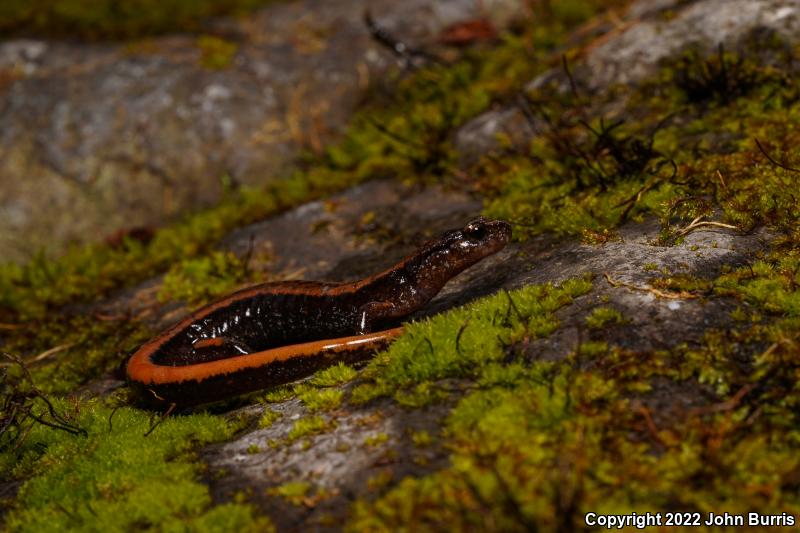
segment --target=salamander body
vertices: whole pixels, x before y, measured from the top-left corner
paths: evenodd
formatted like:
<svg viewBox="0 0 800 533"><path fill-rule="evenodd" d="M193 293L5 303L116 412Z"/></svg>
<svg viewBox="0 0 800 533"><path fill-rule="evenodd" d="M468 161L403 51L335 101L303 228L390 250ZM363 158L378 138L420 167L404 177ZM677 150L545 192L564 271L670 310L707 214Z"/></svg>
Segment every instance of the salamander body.
<svg viewBox="0 0 800 533"><path fill-rule="evenodd" d="M429 302L451 278L480 260L501 250L511 238L511 228L507 222L480 218L459 229L448 231L437 239L430 241L389 269L359 281L347 283L296 281L266 283L241 290L198 310L140 347L128 361L127 378L146 401L187 406L216 401L267 387L290 382L338 361L354 362L388 343L402 332L400 321Z"/></svg>

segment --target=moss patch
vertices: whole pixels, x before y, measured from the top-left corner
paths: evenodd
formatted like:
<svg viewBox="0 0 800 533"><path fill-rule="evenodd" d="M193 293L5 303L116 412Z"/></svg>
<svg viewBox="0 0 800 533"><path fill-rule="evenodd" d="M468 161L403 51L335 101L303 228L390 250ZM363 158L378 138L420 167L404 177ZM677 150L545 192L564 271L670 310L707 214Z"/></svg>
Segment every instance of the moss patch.
<svg viewBox="0 0 800 533"><path fill-rule="evenodd" d="M565 235L588 235L590 243L605 242L619 224L651 214L660 216L664 228L660 244L674 244L699 227L722 227L744 231L763 225L784 229L796 224L793 195L790 191L796 173L774 163L796 168L797 156L789 147L797 145L798 87L785 71L758 63L753 49L752 56L724 54L727 70L721 69L719 57L703 59L695 54L676 60L665 68L658 81L635 87L615 88L590 98L579 91L566 93L547 88L536 90L521 105L531 120L544 122L544 134L534 139L529 151L491 158L483 163L485 187L496 197L487 204L486 215L520 222L516 239L547 231ZM596 110L623 97L629 99L623 115L605 115ZM695 72L706 72L698 82L710 85L701 97L686 88L686 76L701 76ZM717 91L715 83L728 88Z"/></svg>
<svg viewBox="0 0 800 533"><path fill-rule="evenodd" d="M425 477L404 479L389 488L375 501L360 500L356 505L348 529L486 529L502 531L582 529L585 513L628 513L635 510L716 513L721 509L738 514L754 511L767 514L800 513L795 481L800 443L797 421L798 322L791 312L796 288L789 283L793 275L773 265L752 279L749 267L723 275L714 282L720 291L743 300L774 319L766 326L760 318L733 331L708 331L705 343L697 349L678 344L671 350L637 354L604 343L590 350L580 349L559 363L536 361L507 370L503 379L484 380L459 401L448 417L444 433L451 454L449 466ZM649 402L664 381L675 383L685 395L701 386L710 387L719 396L708 404L670 415ZM753 287L771 282L782 286L769 301L751 297Z"/></svg>
<svg viewBox="0 0 800 533"><path fill-rule="evenodd" d="M7 34L20 33L89 39L128 39L169 32L195 31L200 29L204 20L213 17L241 14L268 3L270 0L235 0L231 1L209 0L100 0L88 4L79 0L58 0L43 2L27 2L19 0L6 0L0 8L0 32Z"/></svg>
<svg viewBox="0 0 800 533"><path fill-rule="evenodd" d="M326 432L335 427L335 423L317 415L302 418L296 422L287 435L287 442L292 443L301 438Z"/></svg>
<svg viewBox="0 0 800 533"><path fill-rule="evenodd" d="M344 392L342 390L330 388L321 390L313 388L310 388L299 393L300 399L310 412L327 411L332 410L340 406Z"/></svg>
<svg viewBox="0 0 800 533"><path fill-rule="evenodd" d="M608 325L621 324L625 323L625 319L619 311L610 307L603 306L593 309L592 311L586 318L586 323L589 328L594 329L601 329Z"/></svg>
<svg viewBox="0 0 800 533"><path fill-rule="evenodd" d="M0 470L14 477L32 477L22 485L16 502L5 518L5 527L11 531L98 529L118 531L149 527L194 529L200 531L218 531L225 527L256 531L272 529L267 519L257 517L250 505L230 504L212 507L208 489L199 480L199 470L191 451L202 444L229 438L234 428L219 417L196 415L168 418L147 437L143 436L151 423L147 414L130 408L111 409L92 401L75 404L59 401L55 405L58 410L69 414L76 424L87 431L87 436L78 436L52 430L40 425L34 427L18 448L0 454Z"/></svg>

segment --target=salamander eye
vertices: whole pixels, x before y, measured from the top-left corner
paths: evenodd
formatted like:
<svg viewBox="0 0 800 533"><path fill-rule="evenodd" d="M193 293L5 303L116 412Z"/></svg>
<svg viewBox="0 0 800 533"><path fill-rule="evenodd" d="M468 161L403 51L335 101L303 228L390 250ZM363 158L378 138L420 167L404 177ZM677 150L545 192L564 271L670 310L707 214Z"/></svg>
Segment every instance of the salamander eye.
<svg viewBox="0 0 800 533"><path fill-rule="evenodd" d="M486 233L486 226L482 220L475 220L477 221L470 222L462 231L464 235L468 238L472 240L481 240L485 237Z"/></svg>

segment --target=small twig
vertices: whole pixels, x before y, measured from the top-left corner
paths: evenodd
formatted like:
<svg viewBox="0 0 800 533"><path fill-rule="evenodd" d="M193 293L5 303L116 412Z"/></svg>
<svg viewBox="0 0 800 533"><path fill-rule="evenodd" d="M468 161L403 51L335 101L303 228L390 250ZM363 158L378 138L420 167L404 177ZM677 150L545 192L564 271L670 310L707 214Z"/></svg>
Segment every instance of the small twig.
<svg viewBox="0 0 800 533"><path fill-rule="evenodd" d="M148 430L143 436L148 437L176 408L176 403L171 403L167 410L159 419L155 424L151 424L151 426Z"/></svg>
<svg viewBox="0 0 800 533"><path fill-rule="evenodd" d="M718 168L716 172L718 178L723 188L727 191L728 189L727 185L722 174Z"/></svg>
<svg viewBox="0 0 800 533"><path fill-rule="evenodd" d="M114 408L110 414L108 420L109 428L109 432L113 432L112 419L113 417L117 411L120 407L119 405L115 407Z"/></svg>
<svg viewBox="0 0 800 533"><path fill-rule="evenodd" d="M658 433L658 429L653 419L649 409L639 401L636 401L633 407L635 411L642 415L648 428L648 431L653 439L661 445L666 447L666 443L661 438Z"/></svg>
<svg viewBox="0 0 800 533"><path fill-rule="evenodd" d="M69 425L63 425L60 423L53 423L49 422L35 414L29 411L28 416L29 416L36 421L41 424L55 429L59 429L67 432L74 435L86 435L86 431L81 428L77 428Z"/></svg>
<svg viewBox="0 0 800 533"><path fill-rule="evenodd" d="M702 407L693 409L689 412L692 416L715 413L733 410L738 407L744 397L756 387L752 384L747 384L742 387L730 398L722 402L705 407Z"/></svg>
<svg viewBox="0 0 800 533"><path fill-rule="evenodd" d="M467 327L469 323L469 321L465 321L461 326L457 334L455 342L456 346L456 350L459 355L463 355L461 350L460 343L461 337L464 331Z"/></svg>
<svg viewBox="0 0 800 533"><path fill-rule="evenodd" d="M435 351L433 345L431 341L428 337L425 337L424 339L428 345L430 352L433 355L435 355Z"/></svg>
<svg viewBox="0 0 800 533"><path fill-rule="evenodd" d="M47 358L57 353L68 349L74 346L77 343L67 343L49 349L43 352L32 358L29 362L37 362Z"/></svg>
<svg viewBox="0 0 800 533"><path fill-rule="evenodd" d="M684 236L698 228L706 226L720 227L739 231L739 228L733 225L712 221L702 221L703 216L698 216L688 225L680 230L676 232L676 237Z"/></svg>
<svg viewBox="0 0 800 533"><path fill-rule="evenodd" d="M611 279L610 274L604 272L604 276L609 284L613 287L624 287L638 291L649 292L655 295L655 296L667 299L694 299L699 297L698 295L685 291L676 292L674 293L662 291L658 289L650 287L641 287L631 284Z"/></svg>
<svg viewBox="0 0 800 533"><path fill-rule="evenodd" d="M82 428L75 426L71 424L62 416L57 413L54 407L50 401L43 395L37 391L37 397L43 401L46 405L49 413L52 418L58 423L64 426L71 428L75 431L75 434L83 434L84 436L88 436L88 432Z"/></svg>
<svg viewBox="0 0 800 533"><path fill-rule="evenodd" d="M772 164L779 167L792 172L796 172L800 173L800 169L793 168L785 165L778 162L769 155L761 144L757 138L754 138L755 142L762 153Z"/></svg>
<svg viewBox="0 0 800 533"><path fill-rule="evenodd" d="M567 58L565 54L562 54L562 65L563 69L567 76L569 81L572 94L575 98L579 98L579 96L576 83L569 68Z"/></svg>
<svg viewBox="0 0 800 533"><path fill-rule="evenodd" d="M380 132L395 141L405 145L411 146L418 149L424 149L427 147L421 143L420 143L397 134L393 132L372 118L368 118L368 123Z"/></svg>
<svg viewBox="0 0 800 533"><path fill-rule="evenodd" d="M513 309L519 320L524 323L525 321L524 317L522 315L513 300L513 299L507 289L504 289L504 292L509 301L510 309Z"/></svg>

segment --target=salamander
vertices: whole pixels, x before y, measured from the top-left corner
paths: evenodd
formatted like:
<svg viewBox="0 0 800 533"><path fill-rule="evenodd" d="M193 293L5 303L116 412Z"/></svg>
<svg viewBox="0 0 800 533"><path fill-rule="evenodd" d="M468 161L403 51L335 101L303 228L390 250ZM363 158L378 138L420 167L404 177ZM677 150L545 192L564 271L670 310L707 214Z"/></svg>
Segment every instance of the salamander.
<svg viewBox="0 0 800 533"><path fill-rule="evenodd" d="M512 236L508 222L481 217L424 244L416 251L385 271L355 282L286 281L265 283L241 290L199 309L140 347L127 362L127 379L146 403L167 405L190 406L216 401L296 380L338 361L353 362L361 360L402 333L401 320L427 304L450 279L482 259L501 250Z"/></svg>

